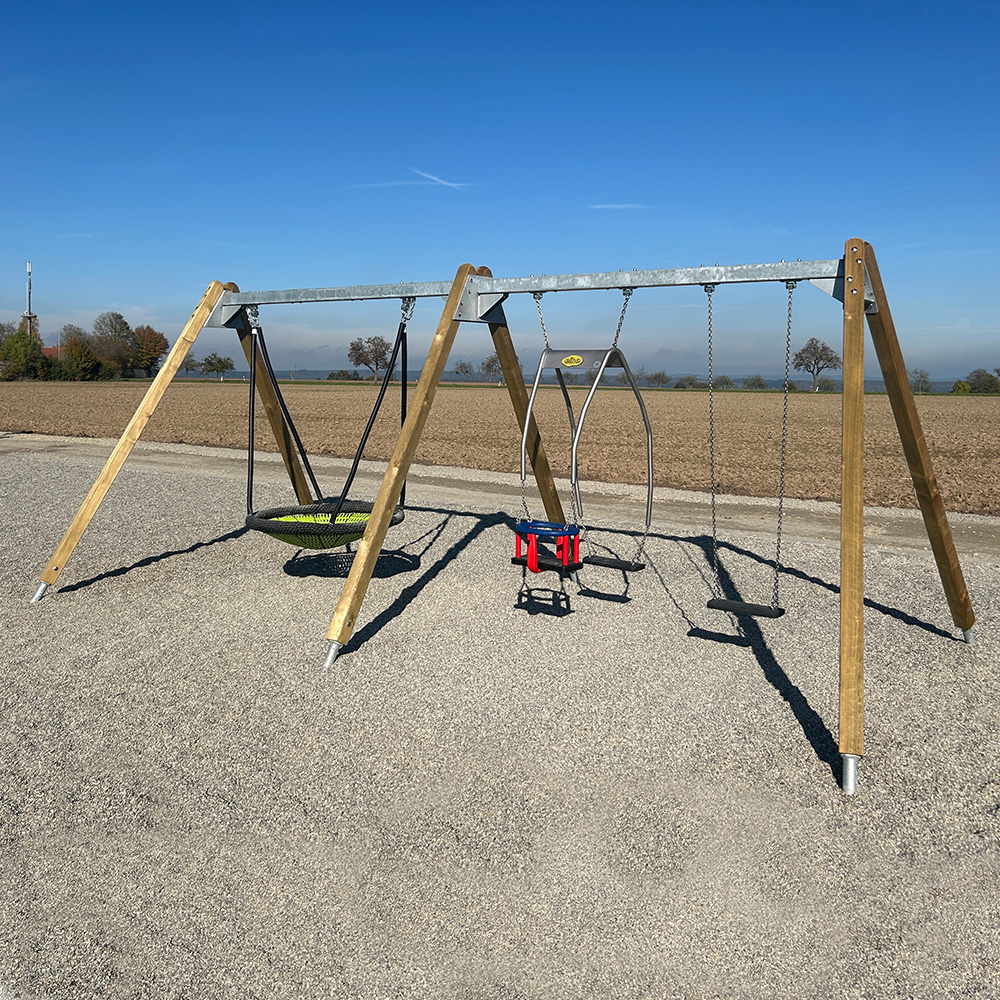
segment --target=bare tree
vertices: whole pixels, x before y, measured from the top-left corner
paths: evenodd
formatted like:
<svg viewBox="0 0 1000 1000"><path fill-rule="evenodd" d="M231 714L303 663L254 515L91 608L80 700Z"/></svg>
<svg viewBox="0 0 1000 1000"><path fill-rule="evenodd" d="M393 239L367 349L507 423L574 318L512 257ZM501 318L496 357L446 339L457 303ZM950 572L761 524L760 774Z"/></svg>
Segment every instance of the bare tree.
<svg viewBox="0 0 1000 1000"><path fill-rule="evenodd" d="M931 391L931 385L929 372L921 368L913 368L909 374L912 388L915 393L925 393Z"/></svg>
<svg viewBox="0 0 1000 1000"><path fill-rule="evenodd" d="M494 351L481 362L479 366L480 372L489 379L498 378L502 379L502 367L496 351Z"/></svg>
<svg viewBox="0 0 1000 1000"><path fill-rule="evenodd" d="M812 391L818 392L818 379L821 372L828 369L842 369L842 361L839 355L823 341L813 337L793 356L793 367L797 370L807 371L813 378Z"/></svg>
<svg viewBox="0 0 1000 1000"><path fill-rule="evenodd" d="M455 366L454 373L463 379L470 379L475 373L475 369L473 365L466 361L459 361Z"/></svg>
<svg viewBox="0 0 1000 1000"><path fill-rule="evenodd" d="M353 364L368 368L372 373L372 381L376 380L380 374L386 370L392 346L384 337L377 335L367 338L358 338L351 342L348 349L348 359Z"/></svg>

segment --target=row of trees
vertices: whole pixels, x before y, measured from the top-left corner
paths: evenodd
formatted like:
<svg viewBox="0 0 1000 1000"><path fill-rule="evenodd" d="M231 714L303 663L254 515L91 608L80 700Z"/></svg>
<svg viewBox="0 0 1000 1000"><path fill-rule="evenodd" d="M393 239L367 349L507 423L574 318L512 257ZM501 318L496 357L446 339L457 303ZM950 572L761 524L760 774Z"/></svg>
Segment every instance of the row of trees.
<svg viewBox="0 0 1000 1000"><path fill-rule="evenodd" d="M133 329L119 312L105 312L96 317L91 332L73 324L65 324L58 333L60 348L46 352L36 329L29 329L25 320L16 326L10 323L0 324L0 379L49 379L72 380L112 379L131 374L150 377L156 373L160 360L169 348L166 337L149 325L140 325Z"/></svg>
<svg viewBox="0 0 1000 1000"><path fill-rule="evenodd" d="M982 393L989 394L1000 394L1000 366L993 369L992 373L982 368L976 369L969 373L964 380L958 380L953 384L952 392L958 394Z"/></svg>

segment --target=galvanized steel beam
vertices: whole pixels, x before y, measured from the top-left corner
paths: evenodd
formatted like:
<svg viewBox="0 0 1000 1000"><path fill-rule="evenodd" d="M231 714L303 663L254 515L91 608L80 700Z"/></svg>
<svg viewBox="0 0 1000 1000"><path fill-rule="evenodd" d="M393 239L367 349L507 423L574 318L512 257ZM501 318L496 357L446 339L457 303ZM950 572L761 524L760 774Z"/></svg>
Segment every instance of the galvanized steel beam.
<svg viewBox="0 0 1000 1000"><path fill-rule="evenodd" d="M454 318L461 321L491 322L496 307L512 294L547 292L771 282L808 281L835 298L842 300L844 265L841 259L668 269L620 271L587 274L543 275L504 278L470 275ZM422 282L266 291L226 292L208 325L225 326L232 322L242 306L257 305L436 297L446 298L452 288L448 282ZM866 304L874 299L866 286Z"/></svg>

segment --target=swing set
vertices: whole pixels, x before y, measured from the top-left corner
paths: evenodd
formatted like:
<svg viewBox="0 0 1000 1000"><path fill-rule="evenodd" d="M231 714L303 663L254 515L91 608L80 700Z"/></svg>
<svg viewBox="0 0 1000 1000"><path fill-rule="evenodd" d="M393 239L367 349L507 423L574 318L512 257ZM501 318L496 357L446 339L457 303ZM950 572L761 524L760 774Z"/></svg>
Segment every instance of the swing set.
<svg viewBox="0 0 1000 1000"><path fill-rule="evenodd" d="M708 298L709 452L711 475L713 595L707 606L734 614L776 618L784 614L778 597L786 452L792 293L797 285L807 281L843 304L842 476L840 549L839 736L844 792L856 790L858 763L864 752L863 613L863 471L864 329L867 321L949 609L966 642L973 643L975 617L920 424L873 248L860 238L847 241L843 256L829 260L495 279L487 268L462 264L453 281L243 292L236 285L211 282L42 573L32 604L56 581L200 331L207 326L235 330L251 368L251 411L248 449L247 526L301 547L317 548L359 543L327 633L326 668L331 666L350 638L389 527L402 521L406 477L459 328L464 321L488 325L521 433L521 481L524 488L530 461L546 519L532 520L524 502L525 519L515 526L515 562L526 571L571 575L588 565L625 571L641 571L652 512L652 434L640 392L618 342L630 297L639 287L702 286ZM751 282L783 283L788 291L785 373L775 571L770 604L754 604L724 599L719 578L717 522L712 302L718 286ZM259 307L270 304L399 299L401 318L392 359L344 487L335 497L323 495L273 373L258 317ZM582 503L578 471L579 446L586 416L605 370L620 368L638 403L647 435L647 498L645 531L631 560L581 553ZM350 500L349 493L369 434L386 393L398 352L402 354L405 381L405 329L416 298L445 298L445 305L408 410L403 383L400 433L374 502ZM550 345L540 302L547 292L619 289L624 298L614 341L609 349L556 350ZM570 519L566 519L532 411L544 371L554 369L567 409L571 431ZM260 397L296 497L297 506L256 511L253 505L254 396ZM534 295L545 343L529 397L502 308L507 297L525 293ZM574 414L563 371L587 368L596 374L578 417Z"/></svg>

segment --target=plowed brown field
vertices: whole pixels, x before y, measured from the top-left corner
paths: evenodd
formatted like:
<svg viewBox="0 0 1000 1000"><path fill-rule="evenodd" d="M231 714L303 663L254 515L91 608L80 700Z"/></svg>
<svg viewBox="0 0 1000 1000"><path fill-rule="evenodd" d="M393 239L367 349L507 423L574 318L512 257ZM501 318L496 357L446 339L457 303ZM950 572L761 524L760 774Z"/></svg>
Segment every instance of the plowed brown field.
<svg viewBox="0 0 1000 1000"><path fill-rule="evenodd" d="M1000 516L1000 397L918 397L917 406L948 510ZM440 387L415 459L421 463L513 472L519 467L520 436L506 390L498 387ZM148 387L131 383L24 383L0 383L0 430L95 437L118 438ZM776 496L780 464L781 393L718 393L716 397L717 459L720 490L729 494ZM177 381L168 390L143 435L146 440L239 448L246 444L247 396L245 382L210 383ZM709 489L707 395L702 392L647 391L644 395L653 430L656 485L695 490ZM787 496L835 501L839 497L840 395L800 393L789 396ZM311 453L351 457L375 399L376 387L303 382L282 387L303 440ZM646 450L636 403L628 391L602 390L588 416L580 457L582 478L612 482L644 482ZM886 395L869 395L865 407L866 504L914 507L914 494ZM556 475L568 470L569 434L564 406L556 389L542 390L535 412ZM388 459L398 430L398 395L389 395L366 451L366 459ZM275 450L269 429L258 407L257 444L263 450ZM585 390L575 388L573 397L578 410Z"/></svg>

